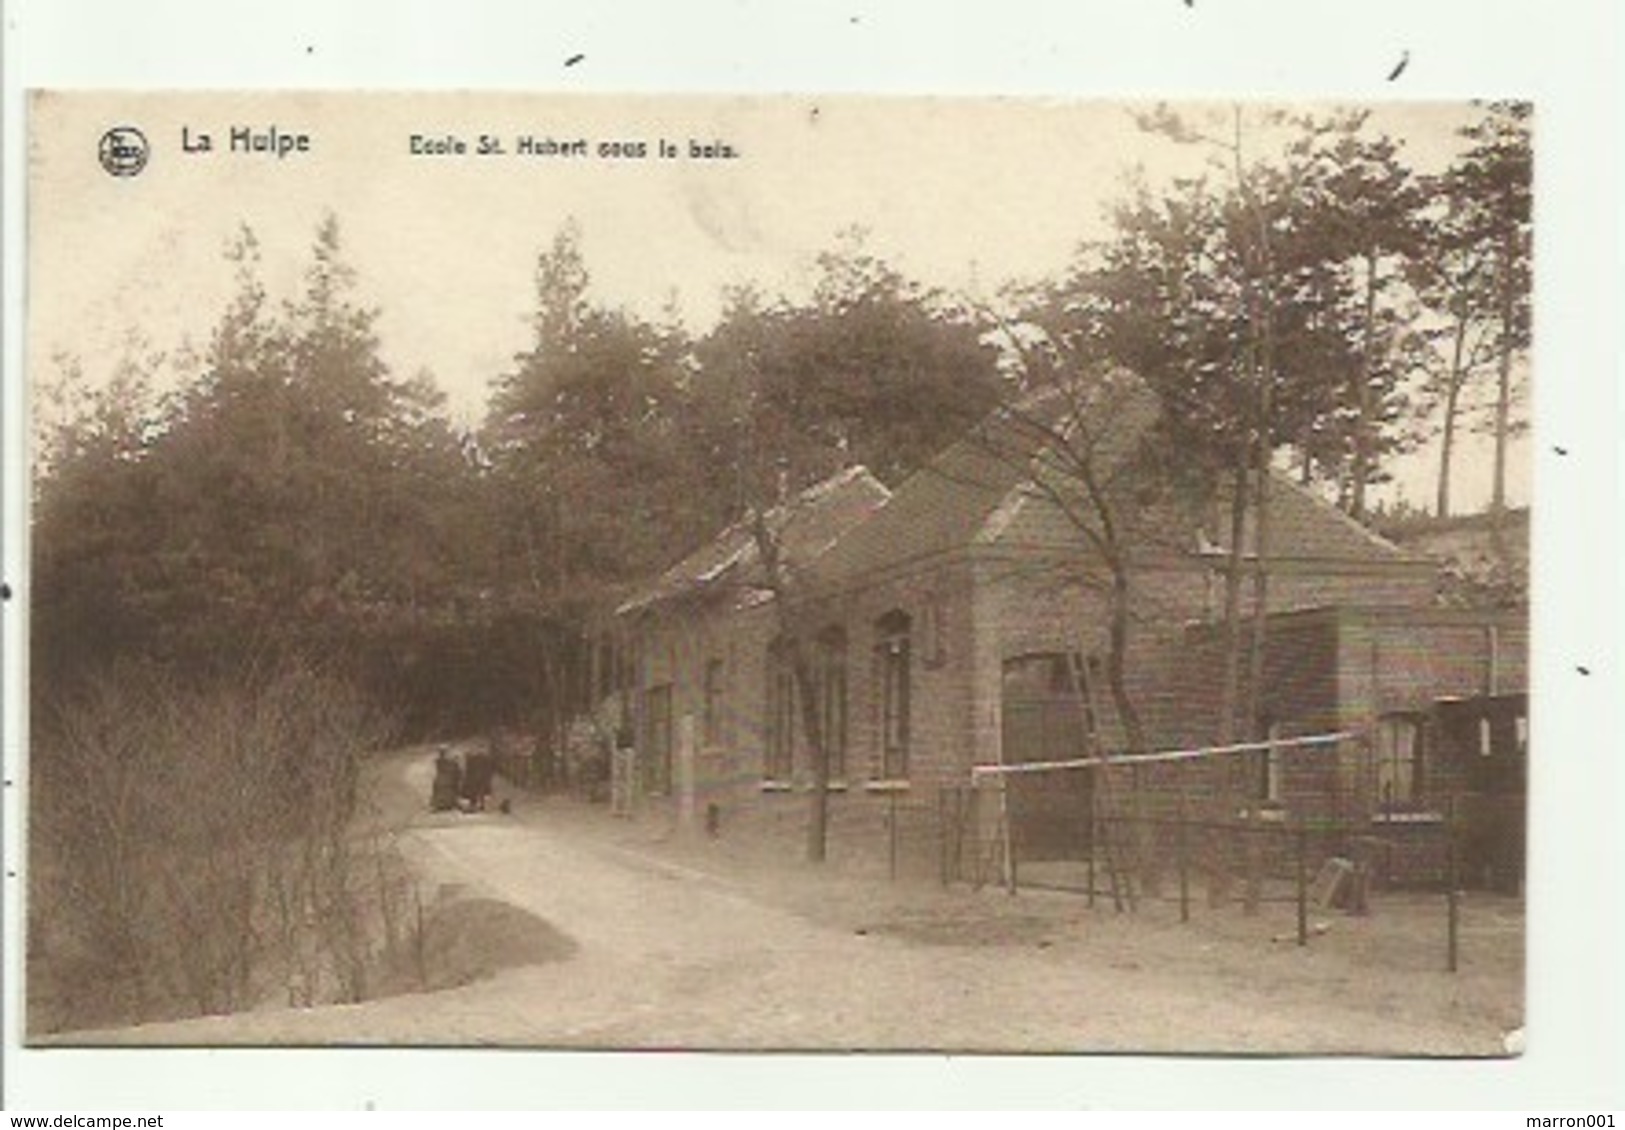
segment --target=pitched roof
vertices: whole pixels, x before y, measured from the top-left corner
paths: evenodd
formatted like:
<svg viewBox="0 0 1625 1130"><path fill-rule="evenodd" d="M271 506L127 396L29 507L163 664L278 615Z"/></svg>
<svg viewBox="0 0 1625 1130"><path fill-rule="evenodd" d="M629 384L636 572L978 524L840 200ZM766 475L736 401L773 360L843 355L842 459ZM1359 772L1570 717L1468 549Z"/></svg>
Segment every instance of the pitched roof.
<svg viewBox="0 0 1625 1130"><path fill-rule="evenodd" d="M854 527L858 527L889 498L889 491L863 466L852 466L803 491L787 503L772 508L765 514L769 528L780 541L782 556L788 568L802 568L826 552ZM724 529L716 538L666 570L652 585L624 601L615 611L622 616L678 598L742 589L742 599L748 604L752 585L762 583L753 519L747 516Z"/></svg>
<svg viewBox="0 0 1625 1130"><path fill-rule="evenodd" d="M1051 391L992 413L972 431L899 485L888 502L871 518L816 563L814 574L823 583L834 583L973 544L989 544L1000 539L1019 514L1043 497L1033 486L1034 476L1045 474L1044 462L1059 430L1076 442L1075 419L1081 408L1077 398ZM1115 425L1090 437L1090 462L1097 473L1106 474L1132 452L1156 414L1155 400L1143 383L1131 375L1120 372L1107 375L1096 387L1081 411L1094 407Z"/></svg>
<svg viewBox="0 0 1625 1130"><path fill-rule="evenodd" d="M1276 473L1270 477L1269 553L1273 558L1352 562L1390 562L1422 559L1405 551L1329 502L1282 474ZM1246 527L1244 548L1252 553L1257 540L1253 524L1250 520Z"/></svg>
<svg viewBox="0 0 1625 1130"><path fill-rule="evenodd" d="M1141 380L1120 372L1105 379L1085 404L1054 393L996 413L901 484L875 515L847 535L812 567L815 580L831 586L972 545L1033 549L1077 546L1079 536L1050 494L1080 490L1067 465L1080 466L1084 457L1097 481L1109 482L1139 445L1159 413L1157 398ZM1401 563L1409 558L1404 552L1284 475L1271 474L1270 550L1273 559L1362 564ZM1196 549L1196 521L1183 519L1172 506L1167 508L1168 543ZM1244 552L1254 553L1256 534L1251 512L1244 534ZM1094 411L1097 429L1084 433L1077 417Z"/></svg>
<svg viewBox="0 0 1625 1130"><path fill-rule="evenodd" d="M1007 465L970 440L961 440L898 486L884 506L813 563L810 572L816 581L827 583L856 576L969 544L992 510L998 507L1022 479L1020 469Z"/></svg>

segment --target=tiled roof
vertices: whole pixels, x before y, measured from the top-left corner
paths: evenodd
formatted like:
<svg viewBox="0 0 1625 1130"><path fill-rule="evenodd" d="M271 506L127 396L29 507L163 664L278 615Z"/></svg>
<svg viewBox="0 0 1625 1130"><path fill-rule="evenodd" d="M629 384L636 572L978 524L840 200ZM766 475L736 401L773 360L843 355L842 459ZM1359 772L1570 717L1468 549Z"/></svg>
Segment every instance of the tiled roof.
<svg viewBox="0 0 1625 1130"><path fill-rule="evenodd" d="M1058 428L1065 428L1077 404L1053 392L995 412L967 435L898 486L884 507L819 561L814 571L820 582L835 583L973 544L991 544L1001 540L1012 525L1025 526L1034 506L1044 506L1041 494L1032 487L1035 474L1044 474L1043 456ZM1096 393L1111 402L1105 409L1114 425L1095 437L1091 463L1099 474L1109 473L1135 445L1155 415L1155 403L1142 383L1123 373L1102 382Z"/></svg>
<svg viewBox="0 0 1625 1130"><path fill-rule="evenodd" d="M1278 472L1270 477L1269 555L1275 558L1353 562L1394 562L1408 559L1420 560L1362 524L1337 507ZM1249 521L1246 527L1245 551L1253 552L1256 538L1253 523Z"/></svg>
<svg viewBox="0 0 1625 1130"><path fill-rule="evenodd" d="M779 539L784 562L793 572L819 557L855 526L859 526L889 498L886 488L863 466L853 466L801 492L791 501L767 512L768 526ZM664 572L651 586L620 604L617 614L626 614L679 597L722 591L730 586L743 592L762 582L753 521L748 516L725 529L720 535Z"/></svg>
<svg viewBox="0 0 1625 1130"><path fill-rule="evenodd" d="M791 505L771 510L768 520L781 530L788 565L821 587L845 584L973 545L1034 549L1076 546L1079 534L1035 483L1035 475L1074 490L1052 442L1057 428L1066 430L1074 450L1085 433L1072 421L1078 405L1052 393L995 413L890 493L863 467L853 467L803 492ZM1271 559L1346 564L1392 564L1419 561L1282 474L1270 476ZM733 586L748 598L751 584L760 582L754 534L746 519L665 572L649 589L625 602L618 611L629 612L681 596ZM1125 374L1110 377L1097 387L1090 403L1109 424L1090 437L1089 466L1097 478L1109 479L1135 450L1158 415L1157 401L1141 381ZM1166 505L1167 544L1195 550L1197 519ZM1244 553L1254 553L1255 529L1250 512L1244 537ZM1229 535L1225 526L1205 531L1211 543ZM1215 513L1227 521L1228 505L1224 491Z"/></svg>
<svg viewBox="0 0 1625 1130"><path fill-rule="evenodd" d="M898 486L887 503L816 562L811 571L818 583L833 583L970 544L993 510L999 507L1025 477L1023 466L1001 458L976 438L961 439Z"/></svg>
<svg viewBox="0 0 1625 1130"><path fill-rule="evenodd" d="M996 414L900 485L882 508L817 561L812 571L818 583L836 585L974 544L1032 549L1077 546L1079 535L1043 489L1034 486L1035 476L1044 476L1061 491L1080 490L1065 469L1066 457L1051 450L1052 429L1066 426L1075 408L1054 395ZM1364 565L1403 562L1408 555L1285 476L1271 475L1271 558ZM1089 467L1101 481L1119 472L1159 412L1154 395L1130 375L1107 386L1102 410L1110 422L1090 438ZM1197 521L1166 506L1167 543L1195 550ZM1254 553L1255 529L1249 514L1243 551ZM1069 433L1069 446L1077 450L1082 433L1074 427ZM1207 534L1220 540L1228 534L1228 526ZM1227 517L1227 501L1218 511Z"/></svg>

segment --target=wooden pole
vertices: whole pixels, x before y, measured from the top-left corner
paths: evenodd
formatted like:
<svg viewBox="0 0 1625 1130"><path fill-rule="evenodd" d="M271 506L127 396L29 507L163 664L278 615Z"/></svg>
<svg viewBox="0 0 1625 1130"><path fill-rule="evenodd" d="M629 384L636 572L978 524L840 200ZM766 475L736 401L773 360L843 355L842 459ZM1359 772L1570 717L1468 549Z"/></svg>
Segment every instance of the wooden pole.
<svg viewBox="0 0 1625 1130"><path fill-rule="evenodd" d="M888 829L889 851L889 878L894 881L897 876L898 850L897 805L897 794L894 790L888 794Z"/></svg>
<svg viewBox="0 0 1625 1130"><path fill-rule="evenodd" d="M1015 896L1017 889L1017 869L1010 818L1010 809L1008 792L1009 784L1008 777L1001 775L999 796L1000 802L1000 833L1003 850L1005 878L1008 894Z"/></svg>
<svg viewBox="0 0 1625 1130"><path fill-rule="evenodd" d="M973 870L972 879L975 889L979 891L988 881L987 871L988 849L981 836L983 806L981 789L973 785L965 794L965 835L969 836L973 845ZM963 863L962 853L959 861Z"/></svg>
<svg viewBox="0 0 1625 1130"><path fill-rule="evenodd" d="M1446 819L1447 851L1447 970L1453 973L1458 971L1459 942L1458 863L1456 828L1456 801L1453 795L1448 801Z"/></svg>
<svg viewBox="0 0 1625 1130"><path fill-rule="evenodd" d="M1308 935L1307 910L1307 848L1305 828L1301 816L1296 827L1295 841L1296 855L1297 934L1297 944L1301 947L1307 945Z"/></svg>
<svg viewBox="0 0 1625 1130"><path fill-rule="evenodd" d="M1182 793L1179 799L1178 818L1176 829L1176 844L1180 899L1180 917L1182 923L1188 923L1189 919L1188 849L1187 838L1187 813L1184 797Z"/></svg>
<svg viewBox="0 0 1625 1130"><path fill-rule="evenodd" d="M1246 869L1243 907L1246 915L1255 916L1260 912L1262 877L1262 861L1259 846L1259 833L1261 829L1254 814L1250 814L1237 825L1243 840L1243 861Z"/></svg>
<svg viewBox="0 0 1625 1130"><path fill-rule="evenodd" d="M1089 829L1089 847L1087 863L1087 906L1091 909L1095 907L1096 891L1096 855L1100 841L1100 827L1095 802L1095 782L1091 777L1087 817Z"/></svg>
<svg viewBox="0 0 1625 1130"><path fill-rule="evenodd" d="M948 810L948 786L944 786L938 790L937 801L937 809L939 836L939 883L944 887L949 886L949 826L947 814Z"/></svg>

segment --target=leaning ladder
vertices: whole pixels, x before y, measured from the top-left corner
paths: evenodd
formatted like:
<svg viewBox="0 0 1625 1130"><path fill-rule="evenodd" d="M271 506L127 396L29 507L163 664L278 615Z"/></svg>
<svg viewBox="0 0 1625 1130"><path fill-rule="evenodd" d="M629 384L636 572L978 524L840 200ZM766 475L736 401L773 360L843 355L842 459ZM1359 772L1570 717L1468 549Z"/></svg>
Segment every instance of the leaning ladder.
<svg viewBox="0 0 1625 1130"><path fill-rule="evenodd" d="M1098 773L1091 791L1090 846L1091 860L1098 853L1105 865L1114 907L1117 912L1136 909L1136 898L1130 869L1126 867L1119 848L1114 818L1118 809L1114 802L1114 789L1109 767L1102 765L1089 771ZM1098 723L1099 713L1092 679L1079 650L1068 655L1069 672L1074 691L1082 709L1085 747L1090 756L1099 756L1102 752ZM1097 806L1104 807L1105 819L1093 819Z"/></svg>

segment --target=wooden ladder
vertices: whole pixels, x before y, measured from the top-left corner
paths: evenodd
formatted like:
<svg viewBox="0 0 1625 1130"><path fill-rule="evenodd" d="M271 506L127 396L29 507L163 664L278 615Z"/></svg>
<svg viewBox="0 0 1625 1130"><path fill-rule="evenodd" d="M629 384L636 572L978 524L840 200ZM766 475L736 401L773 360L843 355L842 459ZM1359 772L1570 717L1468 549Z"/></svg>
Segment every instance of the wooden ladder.
<svg viewBox="0 0 1625 1130"><path fill-rule="evenodd" d="M1107 819L1090 821L1090 856L1100 855L1105 865L1115 911L1120 913L1126 908L1136 910L1136 896L1130 869L1126 867L1120 851L1114 817L1118 814L1111 775L1107 766L1101 765L1089 771L1096 774L1092 786L1092 810L1102 809ZM1100 757L1104 752L1099 732L1099 710L1093 682L1080 650L1068 653L1068 665L1073 689L1081 705L1086 756Z"/></svg>

